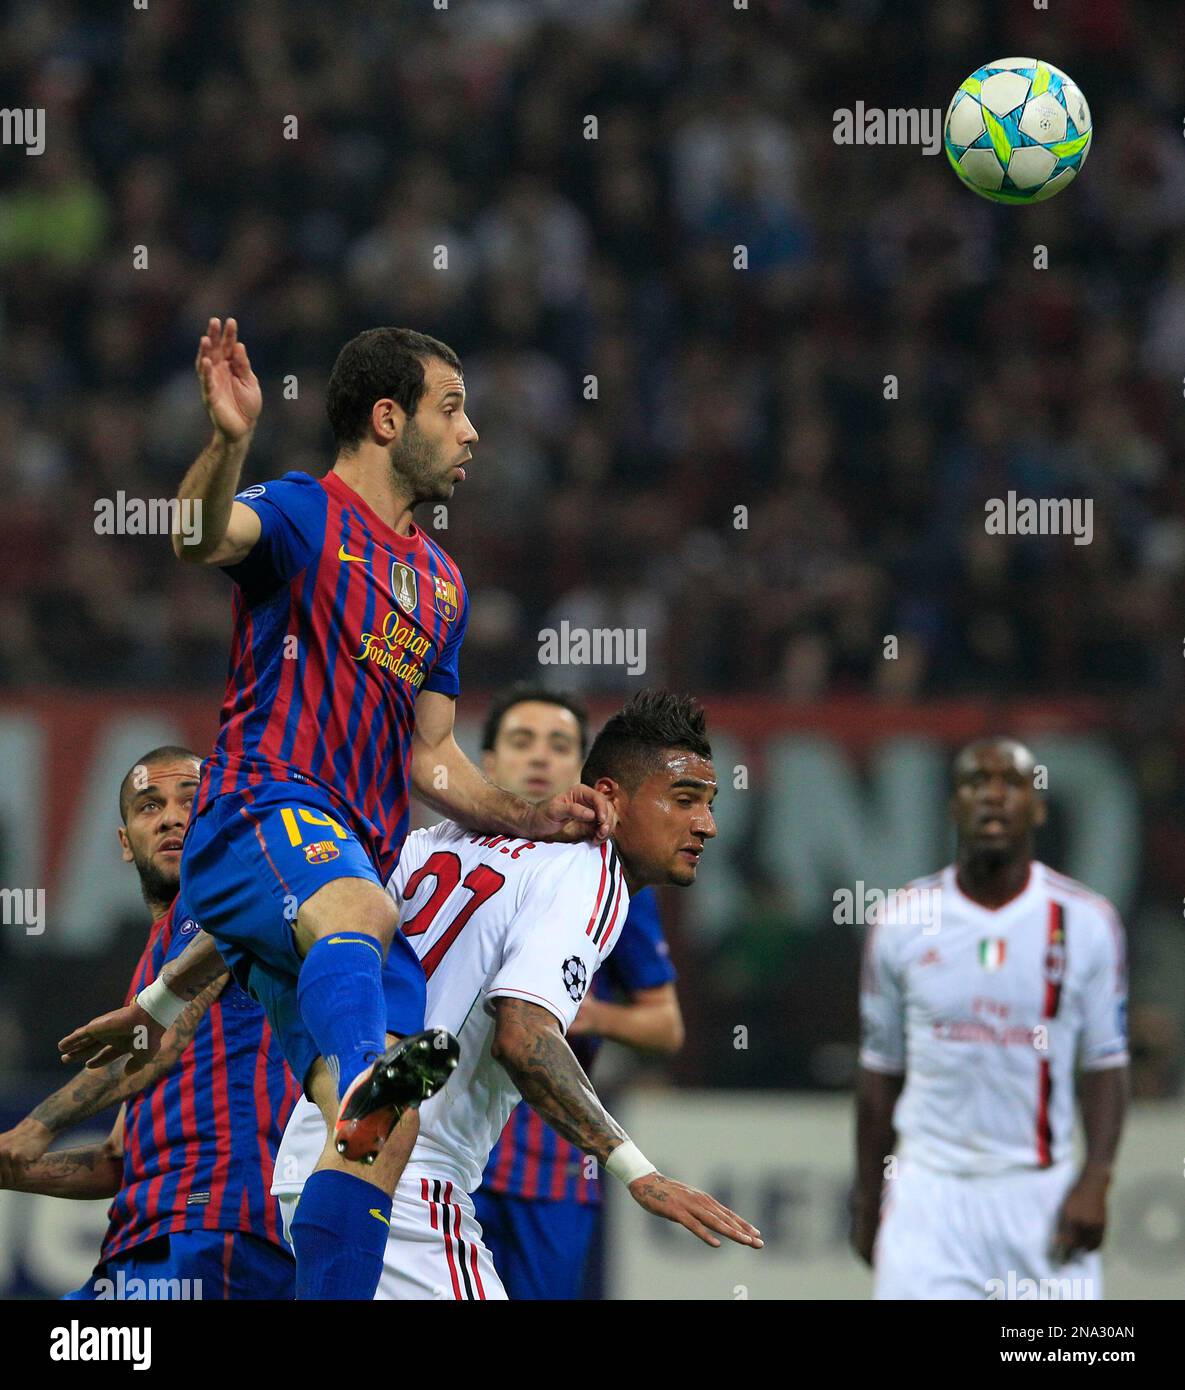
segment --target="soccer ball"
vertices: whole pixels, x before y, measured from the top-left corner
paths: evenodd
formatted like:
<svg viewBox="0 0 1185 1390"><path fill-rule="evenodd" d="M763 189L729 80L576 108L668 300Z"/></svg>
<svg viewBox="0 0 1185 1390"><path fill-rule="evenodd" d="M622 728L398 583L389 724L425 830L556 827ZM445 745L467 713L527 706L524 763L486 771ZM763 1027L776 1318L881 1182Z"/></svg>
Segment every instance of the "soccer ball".
<svg viewBox="0 0 1185 1390"><path fill-rule="evenodd" d="M980 68L962 83L947 111L943 137L947 156L962 181L980 196L1002 203L1033 203L1052 197L1074 179L1088 155L1092 136L1091 115L1082 92L1065 73L1050 64L1024 57L998 60Z"/></svg>

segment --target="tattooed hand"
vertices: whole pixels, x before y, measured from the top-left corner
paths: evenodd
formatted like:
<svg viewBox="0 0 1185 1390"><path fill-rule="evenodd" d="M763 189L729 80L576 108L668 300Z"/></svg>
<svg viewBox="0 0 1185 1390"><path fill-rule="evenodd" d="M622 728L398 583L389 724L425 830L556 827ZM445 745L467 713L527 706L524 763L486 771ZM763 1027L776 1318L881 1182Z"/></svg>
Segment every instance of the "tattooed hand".
<svg viewBox="0 0 1185 1390"><path fill-rule="evenodd" d="M757 1248L764 1247L759 1231L708 1194L653 1171L635 1180L628 1186L632 1196L647 1211L682 1225L706 1243L717 1248L721 1243L714 1231L737 1243Z"/></svg>
<svg viewBox="0 0 1185 1390"><path fill-rule="evenodd" d="M26 1117L10 1130L0 1135L0 1188L8 1188L17 1181L23 1169L43 1156L54 1136L50 1129L38 1121Z"/></svg>

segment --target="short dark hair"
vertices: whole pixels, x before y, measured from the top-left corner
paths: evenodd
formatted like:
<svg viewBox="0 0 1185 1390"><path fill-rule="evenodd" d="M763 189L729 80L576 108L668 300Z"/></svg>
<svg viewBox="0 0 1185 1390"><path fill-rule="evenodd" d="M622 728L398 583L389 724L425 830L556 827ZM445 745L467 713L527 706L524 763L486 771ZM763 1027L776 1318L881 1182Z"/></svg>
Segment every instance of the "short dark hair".
<svg viewBox="0 0 1185 1390"><path fill-rule="evenodd" d="M610 777L632 792L646 777L661 769L664 752L673 749L687 750L705 759L711 759L711 749L707 738L705 713L695 698L647 688L638 694L608 720L594 741L582 771L582 782L592 786L600 777Z"/></svg>
<svg viewBox="0 0 1185 1390"><path fill-rule="evenodd" d="M128 809L132 799L139 789L134 786L135 777L138 769L171 760L182 758L191 759L200 763L200 757L190 749L179 745L165 745L153 749L139 758L127 772L121 782L119 792L119 807L121 819L126 827Z"/></svg>
<svg viewBox="0 0 1185 1390"><path fill-rule="evenodd" d="M425 391L425 362L438 357L461 375L461 361L451 347L434 338L407 328L382 327L364 331L343 345L332 369L327 388L326 408L337 446L342 450L354 450L364 439L374 403L383 397L395 400L409 418L414 416Z"/></svg>
<svg viewBox="0 0 1185 1390"><path fill-rule="evenodd" d="M497 693L490 704L483 727L481 748L484 753L494 751L503 720L511 707L524 702L538 702L551 704L569 711L576 718L579 728L581 757L587 752L589 715L586 706L573 694L525 682L519 682Z"/></svg>

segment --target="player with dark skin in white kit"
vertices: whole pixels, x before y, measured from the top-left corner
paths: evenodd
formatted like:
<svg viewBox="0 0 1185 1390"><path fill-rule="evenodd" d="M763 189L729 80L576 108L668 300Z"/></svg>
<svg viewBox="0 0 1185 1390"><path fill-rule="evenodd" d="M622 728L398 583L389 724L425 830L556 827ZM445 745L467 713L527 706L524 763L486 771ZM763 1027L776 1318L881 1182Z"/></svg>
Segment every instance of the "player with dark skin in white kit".
<svg viewBox="0 0 1185 1390"><path fill-rule="evenodd" d="M1106 1196L1120 1139L1128 1091L1123 931L1110 903L1034 859L1034 836L1047 818L1031 752L1013 739L997 738L971 743L954 760L951 814L959 838L955 865L909 887L940 902L937 921L918 927L908 889L869 931L862 988L863 1043L857 1090L857 1174L853 1198L852 1247L876 1268L878 1298L999 1298L1009 1276L1063 1285L1059 1297L1101 1297L1098 1255L1106 1227ZM1077 1171L1071 1160L1075 1070L1087 1153Z"/></svg>

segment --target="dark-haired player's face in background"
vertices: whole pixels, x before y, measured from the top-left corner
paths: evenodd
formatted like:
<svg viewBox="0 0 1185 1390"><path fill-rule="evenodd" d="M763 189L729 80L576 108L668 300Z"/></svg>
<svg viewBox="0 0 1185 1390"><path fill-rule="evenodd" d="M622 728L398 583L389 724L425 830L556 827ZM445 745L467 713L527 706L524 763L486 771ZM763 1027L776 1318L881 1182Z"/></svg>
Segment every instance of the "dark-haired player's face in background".
<svg viewBox="0 0 1185 1390"><path fill-rule="evenodd" d="M700 853L717 832L711 804L718 788L712 762L688 751L673 749L665 755L663 769L644 779L632 793L620 787L617 805L619 820L613 839L630 872L644 884L688 886L695 882Z"/></svg>
<svg viewBox="0 0 1185 1390"><path fill-rule="evenodd" d="M465 477L464 465L471 456L471 447L479 438L465 412L465 392L463 380L452 367L438 358L425 362L425 390L414 415L406 420L400 438L392 444L390 453L391 465L399 491L408 495L413 505L426 501L444 501L451 498L455 485Z"/></svg>
<svg viewBox="0 0 1185 1390"><path fill-rule="evenodd" d="M1002 741L973 745L960 754L955 766L955 788L951 801L951 815L957 829L960 848L980 860L1007 861L1027 852L1033 831L1046 821L1046 806L1034 785L1034 762L1028 750L1018 743Z"/></svg>
<svg viewBox="0 0 1185 1390"><path fill-rule="evenodd" d="M511 706L502 717L493 750L482 753L482 764L485 775L495 784L532 802L544 801L578 783L582 764L579 723L572 712L560 706L545 702L527 700Z"/></svg>
<svg viewBox="0 0 1185 1390"><path fill-rule="evenodd" d="M146 900L167 904L179 889L182 842L198 786L199 764L196 760L178 759L146 766L146 782L142 789L132 791L128 805L126 825L118 828L123 861L135 864Z"/></svg>

